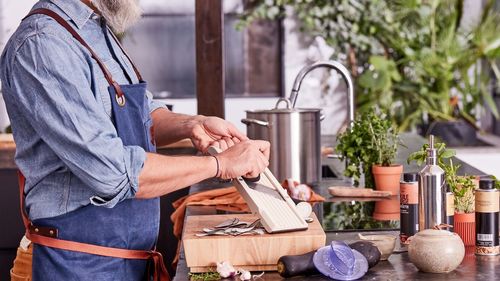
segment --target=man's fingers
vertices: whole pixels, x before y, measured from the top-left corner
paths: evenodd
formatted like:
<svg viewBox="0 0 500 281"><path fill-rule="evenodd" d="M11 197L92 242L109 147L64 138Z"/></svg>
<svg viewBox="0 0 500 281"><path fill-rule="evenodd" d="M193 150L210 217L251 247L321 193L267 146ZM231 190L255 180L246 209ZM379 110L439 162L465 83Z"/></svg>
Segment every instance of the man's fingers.
<svg viewBox="0 0 500 281"><path fill-rule="evenodd" d="M231 138L228 138L226 137L222 140L225 141L228 147L232 147L235 143Z"/></svg>
<svg viewBox="0 0 500 281"><path fill-rule="evenodd" d="M248 138L245 134L240 131L233 125L228 122L228 130L231 136L234 137L235 137L242 141L248 140Z"/></svg>
<svg viewBox="0 0 500 281"><path fill-rule="evenodd" d="M222 140L219 140L218 142L222 151L224 151L228 149L228 145L227 145L226 141Z"/></svg>
<svg viewBox="0 0 500 281"><path fill-rule="evenodd" d="M266 158L266 156L261 153L259 153L260 160L261 162L264 166L265 167L261 170L263 170L267 167L269 166L269 160L270 159Z"/></svg>
<svg viewBox="0 0 500 281"><path fill-rule="evenodd" d="M254 140L253 142L267 159L269 159L270 153L270 144L268 141L258 140Z"/></svg>

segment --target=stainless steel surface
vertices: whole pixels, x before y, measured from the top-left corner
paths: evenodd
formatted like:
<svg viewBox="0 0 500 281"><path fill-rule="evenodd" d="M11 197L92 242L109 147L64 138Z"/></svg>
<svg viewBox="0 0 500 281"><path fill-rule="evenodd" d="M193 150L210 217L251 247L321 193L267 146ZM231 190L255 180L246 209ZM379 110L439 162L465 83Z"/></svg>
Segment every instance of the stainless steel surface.
<svg viewBox="0 0 500 281"><path fill-rule="evenodd" d="M250 138L268 140L271 144L270 169L280 181L290 178L308 184L315 184L320 180L321 168L320 164L321 160L320 141L321 129L320 122L324 118L319 109L294 108L303 78L312 70L319 67L326 67L339 71L346 81L348 88L348 108L349 128L354 118L354 92L352 80L348 70L341 64L335 61L319 61L302 69L295 79L290 98L281 98L277 101L275 109L269 110L257 110L247 111L247 118L241 120L247 127L247 134ZM286 104L286 108L279 108L281 102Z"/></svg>
<svg viewBox="0 0 500 281"><path fill-rule="evenodd" d="M489 280L500 280L500 256L474 256L474 247L466 247L466 251L465 258L457 269L451 272L442 274L426 273L418 270L411 262L405 248L396 244L396 249L387 261L381 261L375 266L368 271L366 275L359 280L383 281L392 280L420 280L424 281L431 280L468 280L480 280L484 281ZM327 281L333 280L320 274L312 276L304 276L289 278L283 278L275 270L264 274L261 280L272 281L290 280L311 281ZM358 235L359 232L351 232L347 233L327 233L327 245L332 241L343 241L350 243L359 240ZM174 281L189 281L189 269L187 268L183 252L181 252L180 259L177 268L177 272ZM395 231L379 231L377 232L360 232L364 234L393 235L395 236L399 233ZM261 272L255 272L256 275Z"/></svg>
<svg viewBox="0 0 500 281"><path fill-rule="evenodd" d="M321 67L331 68L338 71L345 80L347 85L348 95L347 103L348 111L348 117L349 121L348 126L350 127L352 122L354 119L354 88L352 79L349 72L347 68L340 63L336 61L318 61L311 65L304 67L299 73L295 79L292 89L290 100L293 107L295 107L296 102L301 85L303 80L308 73L314 69Z"/></svg>
<svg viewBox="0 0 500 281"><path fill-rule="evenodd" d="M434 139L432 135L429 138L429 146L427 153L426 165L419 174L419 229L421 230L431 228L438 225L447 223L446 216L446 189L444 177L445 173L436 163L436 151L434 147Z"/></svg>
<svg viewBox="0 0 500 281"><path fill-rule="evenodd" d="M313 184L319 181L321 171L320 160L320 109L296 110L284 111L281 108L280 111L275 110L265 111L247 111L247 118L241 121L247 124L247 135L252 139L261 139L269 141L271 145L270 164L269 168L275 176L280 182L288 178L292 178L303 183Z"/></svg>
<svg viewBox="0 0 500 281"><path fill-rule="evenodd" d="M261 192L265 194L269 195L275 198L280 200L284 200L284 199L279 192L271 187L255 182L245 181L248 186L256 191Z"/></svg>
<svg viewBox="0 0 500 281"><path fill-rule="evenodd" d="M245 118L241 120L241 122L247 125L255 124L260 126L267 127L269 126L269 122L259 120L255 119L254 119Z"/></svg>

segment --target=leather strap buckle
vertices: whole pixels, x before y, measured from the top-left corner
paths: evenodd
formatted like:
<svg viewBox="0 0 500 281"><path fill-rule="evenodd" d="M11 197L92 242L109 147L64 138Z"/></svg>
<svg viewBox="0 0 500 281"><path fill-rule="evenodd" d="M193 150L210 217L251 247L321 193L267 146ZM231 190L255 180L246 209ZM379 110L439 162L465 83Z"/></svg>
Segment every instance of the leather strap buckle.
<svg viewBox="0 0 500 281"><path fill-rule="evenodd" d="M49 227L34 226L33 224L30 224L28 228L28 231L32 234L36 234L42 236L54 238L57 238L58 236L58 232L57 228Z"/></svg>
<svg viewBox="0 0 500 281"><path fill-rule="evenodd" d="M121 107L123 107L124 106L126 101L125 99L125 95L122 94L121 96L117 94L116 93L115 97L117 104Z"/></svg>

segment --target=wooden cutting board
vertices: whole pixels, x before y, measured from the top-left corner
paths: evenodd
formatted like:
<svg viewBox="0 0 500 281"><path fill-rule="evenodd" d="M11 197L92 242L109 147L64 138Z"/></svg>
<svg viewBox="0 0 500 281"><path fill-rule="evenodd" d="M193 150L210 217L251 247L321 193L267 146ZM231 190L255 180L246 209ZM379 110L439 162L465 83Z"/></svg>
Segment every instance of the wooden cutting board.
<svg viewBox="0 0 500 281"><path fill-rule="evenodd" d="M310 223L308 229L303 231L257 235L225 236L213 236L197 237L195 234L200 232L203 228L212 227L229 219L237 217L242 221L253 222L258 218L252 214L235 214L233 215L219 215L187 216L183 234L183 244L185 255L187 265L192 273L215 270L216 262L227 261L231 263L236 268L240 267L252 271L273 271L277 270L276 265L279 258L285 255L294 255L303 254L317 249L325 245L326 241L326 235L317 219L313 213L314 222Z"/></svg>
<svg viewBox="0 0 500 281"><path fill-rule="evenodd" d="M333 196L344 197L388 197L392 195L391 192L387 191L379 191L368 188L346 187L341 186L338 186L334 187L329 187L328 189L329 193Z"/></svg>

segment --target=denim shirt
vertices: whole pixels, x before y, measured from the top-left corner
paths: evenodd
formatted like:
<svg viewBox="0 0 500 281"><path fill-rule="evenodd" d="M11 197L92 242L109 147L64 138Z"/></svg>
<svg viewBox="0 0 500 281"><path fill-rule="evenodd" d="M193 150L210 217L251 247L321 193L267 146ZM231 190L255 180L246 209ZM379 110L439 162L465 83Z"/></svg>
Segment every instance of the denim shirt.
<svg viewBox="0 0 500 281"><path fill-rule="evenodd" d="M108 83L97 63L86 49L72 37L69 32L52 19L44 15L33 15L23 21L6 46L0 61L0 75L3 93L16 142L16 164L26 177L26 207L31 220L61 215L90 204L111 208L123 200L133 198L138 189L138 176L143 166L146 154L143 148L136 146L125 146L117 135L111 116L111 101L108 92ZM34 8L50 8L69 22L101 59L119 84L137 83L137 77L130 63L112 39L113 53L106 43L105 34L101 26L101 19L87 6L79 0L43 0L35 4ZM150 100L150 112L165 105Z"/></svg>

